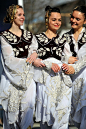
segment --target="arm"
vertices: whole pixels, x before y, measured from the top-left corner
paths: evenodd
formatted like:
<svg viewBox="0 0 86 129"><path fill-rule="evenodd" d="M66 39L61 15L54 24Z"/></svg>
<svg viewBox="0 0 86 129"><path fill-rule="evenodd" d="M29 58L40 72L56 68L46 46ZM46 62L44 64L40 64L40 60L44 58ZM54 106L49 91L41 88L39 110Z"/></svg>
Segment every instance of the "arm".
<svg viewBox="0 0 86 129"><path fill-rule="evenodd" d="M51 70L51 69L56 73L60 71L60 68L58 64L47 61L43 61L43 62L45 65L47 70Z"/></svg>
<svg viewBox="0 0 86 129"><path fill-rule="evenodd" d="M64 64L62 65L62 69L66 69L64 68L68 67L68 70L64 72L67 74L77 74L80 70L86 66L86 56L83 57L83 58L76 62L78 63L74 64L69 64L71 65Z"/></svg>
<svg viewBox="0 0 86 129"><path fill-rule="evenodd" d="M35 36L33 36L32 43L30 46L29 53L28 51L29 54L27 60L27 62L31 63L30 64L35 61L38 56L37 53L38 44L36 39Z"/></svg>
<svg viewBox="0 0 86 129"><path fill-rule="evenodd" d="M28 54L29 52L28 57L32 55L30 54L34 54L32 53L37 52L38 44L36 39L34 35L33 34L32 43L30 46L28 52L29 50Z"/></svg>
<svg viewBox="0 0 86 129"><path fill-rule="evenodd" d="M72 65L75 70L75 74L77 74L80 70L86 66L86 56L85 56L78 61L77 62L76 64L71 64L71 67Z"/></svg>
<svg viewBox="0 0 86 129"><path fill-rule="evenodd" d="M1 36L1 41L2 57L2 64L6 75L11 82L15 87L20 88L26 89L29 84L29 79L28 81L29 77L28 77L29 75L30 67L27 65L25 57L24 59L15 57L14 54L12 47L9 43L7 43L5 39L2 37Z"/></svg>
<svg viewBox="0 0 86 129"><path fill-rule="evenodd" d="M64 46L63 54L64 56L62 58L62 62L70 64L74 64L77 60L78 62L77 57L74 57L72 56L72 52L70 51L70 47L68 43L67 42Z"/></svg>
<svg viewBox="0 0 86 129"><path fill-rule="evenodd" d="M54 63L44 60L40 59L36 59L33 64L34 64L34 66L43 68L43 67L48 70L50 71L51 69L56 73L60 71L60 68L58 64Z"/></svg>

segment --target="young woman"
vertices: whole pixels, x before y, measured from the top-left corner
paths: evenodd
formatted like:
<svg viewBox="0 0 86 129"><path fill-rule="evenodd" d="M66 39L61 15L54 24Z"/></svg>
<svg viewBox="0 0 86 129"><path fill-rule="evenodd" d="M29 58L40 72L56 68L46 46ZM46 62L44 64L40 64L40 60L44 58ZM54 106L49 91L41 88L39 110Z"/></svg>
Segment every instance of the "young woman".
<svg viewBox="0 0 86 129"><path fill-rule="evenodd" d="M41 33L36 35L36 38L38 42L38 57L41 59L36 59L34 62L34 66L41 67L39 72L39 69L40 68L36 69L38 70L38 74L36 70L36 74L35 80L38 82L42 82L41 83L37 83L37 96L36 115L36 121L40 121L41 129L46 129L50 128L55 129L67 129L68 127L69 116L70 112L71 102L71 87L72 83L70 77L67 75L65 75L61 68L62 64L61 61L62 51L64 47L64 43L59 44L58 42L59 36L56 31L60 28L61 24L61 14L59 8L52 8L49 6L48 5L45 9L46 13L45 17L46 27L47 28L46 32ZM40 77L37 81L37 76L41 76ZM41 70L43 72L41 73L40 73ZM67 69L66 67L65 69Z"/></svg>
<svg viewBox="0 0 86 129"><path fill-rule="evenodd" d="M77 62L78 60L82 60L82 56L83 58L85 54L86 56L86 28L82 26L85 24L86 24L86 7L84 6L79 6L75 8L74 8L72 13L71 16L70 21L72 29L68 32L64 34L63 35L60 40L60 41L65 43L64 50L65 55L66 55L64 59L63 59L64 61L70 63L68 64L73 64ZM83 68L79 73L74 75L71 77L73 81L73 85L72 90L73 90L72 101L72 105L73 107L71 113L71 117L72 117L75 124L79 129L85 129L86 127L86 76L85 78L86 74L86 68Z"/></svg>
<svg viewBox="0 0 86 129"><path fill-rule="evenodd" d="M0 126L4 125L3 124L3 110L1 104L0 106ZM0 46L0 83L1 81L1 76L3 69L1 62L1 43Z"/></svg>
<svg viewBox="0 0 86 129"><path fill-rule="evenodd" d="M36 52L38 45L37 47L37 42L34 36L29 32L20 28L21 25L23 25L25 18L24 12L22 7L18 5L13 5L8 7L10 8L7 10L7 14L4 20L5 23L11 23L12 25L10 29L3 32L2 33L0 38L1 40L1 49L2 53L1 59L3 67L3 72L1 76L0 96L0 102L3 107L4 111L3 122L3 129L29 129L32 127L33 123L33 117L35 102L35 98L36 88L35 83L33 79L34 67L33 69L32 62L36 59L37 55Z"/></svg>

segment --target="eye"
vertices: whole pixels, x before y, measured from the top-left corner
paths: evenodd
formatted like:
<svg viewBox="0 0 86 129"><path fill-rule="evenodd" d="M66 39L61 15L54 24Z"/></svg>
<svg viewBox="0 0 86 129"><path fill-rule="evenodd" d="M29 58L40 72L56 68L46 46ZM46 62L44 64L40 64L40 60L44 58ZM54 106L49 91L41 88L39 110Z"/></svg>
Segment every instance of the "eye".
<svg viewBox="0 0 86 129"><path fill-rule="evenodd" d="M60 19L58 19L58 21L63 21Z"/></svg>
<svg viewBox="0 0 86 129"><path fill-rule="evenodd" d="M78 21L81 19L77 18L75 19Z"/></svg>
<svg viewBox="0 0 86 129"><path fill-rule="evenodd" d="M18 14L18 16L21 16L21 14Z"/></svg>
<svg viewBox="0 0 86 129"><path fill-rule="evenodd" d="M52 21L56 21L56 19L52 19Z"/></svg>

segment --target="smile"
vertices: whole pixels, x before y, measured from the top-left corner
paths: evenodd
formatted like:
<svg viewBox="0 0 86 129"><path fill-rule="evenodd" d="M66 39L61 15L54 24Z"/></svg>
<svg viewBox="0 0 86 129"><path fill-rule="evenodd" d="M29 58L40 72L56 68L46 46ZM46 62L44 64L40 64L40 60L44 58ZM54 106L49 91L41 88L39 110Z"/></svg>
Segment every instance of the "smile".
<svg viewBox="0 0 86 129"><path fill-rule="evenodd" d="M71 25L76 26L79 24L73 23L71 23Z"/></svg>
<svg viewBox="0 0 86 129"><path fill-rule="evenodd" d="M54 25L55 27L59 27L59 25Z"/></svg>

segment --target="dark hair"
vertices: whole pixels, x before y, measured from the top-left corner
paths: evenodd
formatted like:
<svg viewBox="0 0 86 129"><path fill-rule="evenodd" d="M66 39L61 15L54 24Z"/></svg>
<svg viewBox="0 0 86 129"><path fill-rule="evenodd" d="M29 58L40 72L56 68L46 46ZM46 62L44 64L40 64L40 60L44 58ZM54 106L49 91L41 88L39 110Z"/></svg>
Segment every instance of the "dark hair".
<svg viewBox="0 0 86 129"><path fill-rule="evenodd" d="M56 12L60 13L60 9L56 7L54 7L46 6L45 11L47 12L48 10L49 14L50 17L51 13L52 12Z"/></svg>
<svg viewBox="0 0 86 129"><path fill-rule="evenodd" d="M14 19L16 12L17 9L22 8L22 6L18 5L11 4L13 5L9 6L8 10L7 8L6 17L4 18L4 22L7 23L12 23Z"/></svg>
<svg viewBox="0 0 86 129"><path fill-rule="evenodd" d="M46 27L48 30L48 26L49 18L52 12L55 12L60 13L60 9L56 7L54 7L46 6L45 10L46 12L45 17L45 21Z"/></svg>
<svg viewBox="0 0 86 129"><path fill-rule="evenodd" d="M86 6L78 6L72 10L74 11L72 12L76 11L80 11L78 12L84 13L85 18L86 20Z"/></svg>

